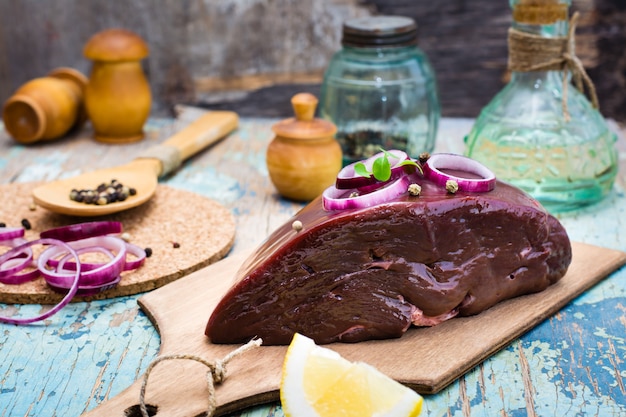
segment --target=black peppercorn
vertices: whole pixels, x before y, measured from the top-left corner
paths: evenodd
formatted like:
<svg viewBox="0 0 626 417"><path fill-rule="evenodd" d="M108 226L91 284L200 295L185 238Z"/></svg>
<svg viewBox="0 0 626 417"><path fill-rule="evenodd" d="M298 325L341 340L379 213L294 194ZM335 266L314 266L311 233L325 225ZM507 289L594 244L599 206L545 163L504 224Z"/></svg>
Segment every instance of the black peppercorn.
<svg viewBox="0 0 626 417"><path fill-rule="evenodd" d="M147 258L149 258L152 254L153 252L151 248L150 247L146 247L144 250Z"/></svg>
<svg viewBox="0 0 626 417"><path fill-rule="evenodd" d="M107 183L101 183L94 189L72 189L69 195L69 198L74 201L89 204L103 205L118 202L125 201L129 196L136 195L137 193L136 189L125 186L118 181L114 179Z"/></svg>
<svg viewBox="0 0 626 417"><path fill-rule="evenodd" d="M22 225L25 230L31 230L32 227L31 224L28 219L22 219L21 222Z"/></svg>

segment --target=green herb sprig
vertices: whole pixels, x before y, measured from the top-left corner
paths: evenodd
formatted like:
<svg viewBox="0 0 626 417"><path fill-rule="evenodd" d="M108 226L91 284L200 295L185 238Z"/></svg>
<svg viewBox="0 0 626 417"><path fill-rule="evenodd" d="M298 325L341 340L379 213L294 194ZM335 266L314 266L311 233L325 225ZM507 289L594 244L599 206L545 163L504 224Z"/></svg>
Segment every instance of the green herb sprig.
<svg viewBox="0 0 626 417"><path fill-rule="evenodd" d="M372 176L377 180L383 182L388 181L391 177L392 170L391 169L391 164L388 158L398 159L394 155L384 149L380 149L383 155L375 159L370 172L363 162L359 162L354 165L354 170L356 174L364 177L369 178ZM406 159L395 166L414 166L422 173L421 165L410 159Z"/></svg>

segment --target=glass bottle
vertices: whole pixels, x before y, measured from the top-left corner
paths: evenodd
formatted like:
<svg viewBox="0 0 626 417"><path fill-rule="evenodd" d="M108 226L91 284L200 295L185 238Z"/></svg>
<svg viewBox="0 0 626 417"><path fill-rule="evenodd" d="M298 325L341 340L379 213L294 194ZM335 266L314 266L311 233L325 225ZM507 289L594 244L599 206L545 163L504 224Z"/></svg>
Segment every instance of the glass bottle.
<svg viewBox="0 0 626 417"><path fill-rule="evenodd" d="M320 117L329 120L337 126L336 138L342 148L344 165L366 158L384 149L401 149L413 156L433 151L440 114L440 108L434 72L426 56L417 46L417 25L413 19L399 16L377 16L373 17L349 19L343 26L342 49L333 56L325 73L320 96Z"/></svg>
<svg viewBox="0 0 626 417"><path fill-rule="evenodd" d="M466 154L490 167L500 179L507 181L523 189L537 199L551 212L562 212L577 209L600 200L611 190L617 171L616 135L609 130L604 118L585 96L566 79L566 90L564 90L563 71L559 69L551 70L512 71L511 80L481 112L469 134L466 138ZM525 33L535 34L545 38L566 37L569 29L568 10L571 0L510 0L513 11L513 28Z"/></svg>

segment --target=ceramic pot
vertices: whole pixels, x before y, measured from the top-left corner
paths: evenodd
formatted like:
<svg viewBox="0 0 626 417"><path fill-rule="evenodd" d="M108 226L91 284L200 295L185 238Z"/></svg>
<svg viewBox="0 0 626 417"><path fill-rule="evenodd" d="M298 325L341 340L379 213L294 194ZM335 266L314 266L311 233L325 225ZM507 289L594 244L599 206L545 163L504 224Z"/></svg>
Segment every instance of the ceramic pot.
<svg viewBox="0 0 626 417"><path fill-rule="evenodd" d="M272 182L280 194L290 199L300 201L309 201L320 195L326 188L334 183L337 175L342 166L342 151L334 136L336 129L335 125L330 122L314 117L318 99L309 93L298 93L291 100L295 116L276 123L272 128L275 135L268 147L266 155L267 168Z"/></svg>
<svg viewBox="0 0 626 417"><path fill-rule="evenodd" d="M2 114L5 128L11 137L18 142L26 144L57 139L83 124L86 118L84 106L84 91L88 79L80 72L71 68L59 68L50 72L47 76L34 79L29 81L20 87L4 104Z"/></svg>
<svg viewBox="0 0 626 417"><path fill-rule="evenodd" d="M150 113L151 103L151 93L149 84L140 61L148 55L148 47L140 37L129 31L122 29L110 29L94 35L85 46L84 55L93 61L85 96L86 108L94 130L95 140L108 143L128 143L140 140L144 137L143 127Z"/></svg>

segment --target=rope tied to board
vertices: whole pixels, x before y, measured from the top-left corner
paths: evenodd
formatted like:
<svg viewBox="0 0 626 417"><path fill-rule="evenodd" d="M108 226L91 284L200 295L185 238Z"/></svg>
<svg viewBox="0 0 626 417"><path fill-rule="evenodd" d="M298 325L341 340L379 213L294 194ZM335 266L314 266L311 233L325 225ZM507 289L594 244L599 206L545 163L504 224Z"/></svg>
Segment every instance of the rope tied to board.
<svg viewBox="0 0 626 417"><path fill-rule="evenodd" d="M227 372L227 364L233 359L254 348L261 346L263 340L259 339L254 339L227 354L224 358L213 361L209 361L196 355L184 354L174 354L161 356L152 361L145 372L140 392L139 404L142 417L150 417L145 400L146 391L149 377L155 366L162 362L170 360L191 360L205 365L209 370L206 374L206 379L208 390L208 400L207 417L211 417L217 408L217 404L215 386L221 383L225 380Z"/></svg>

